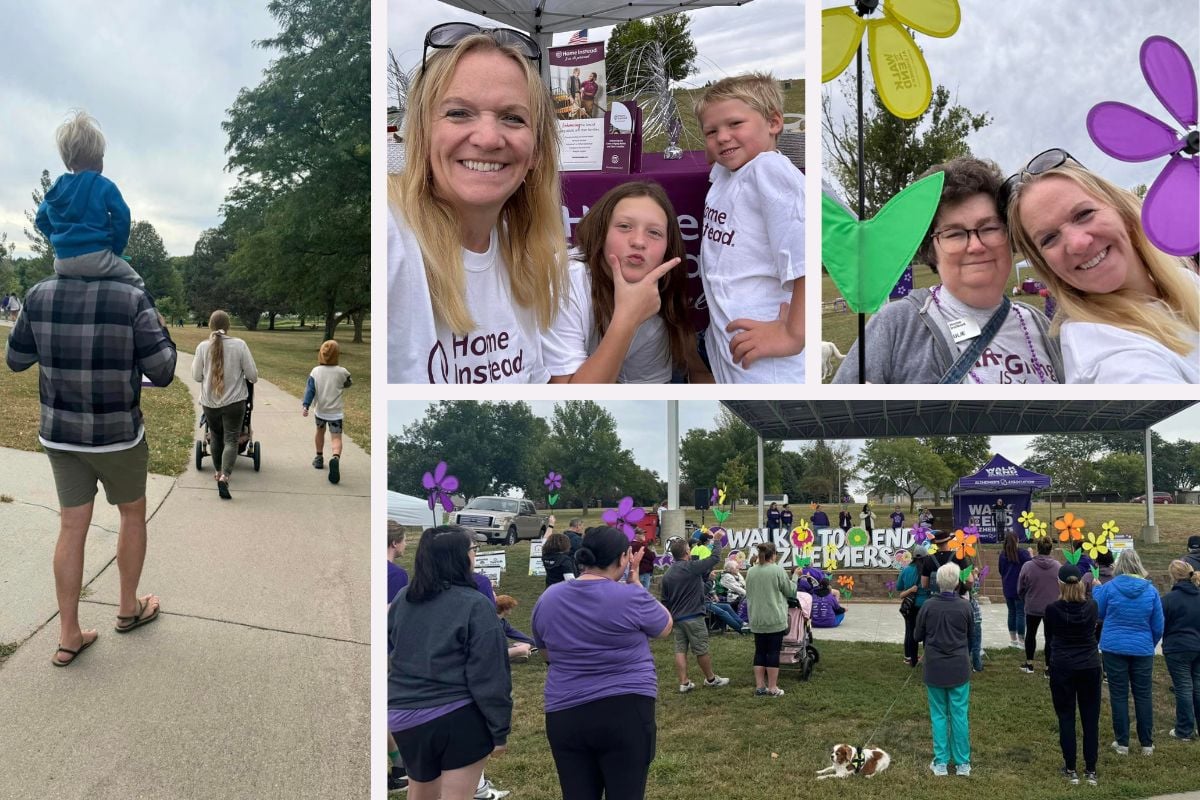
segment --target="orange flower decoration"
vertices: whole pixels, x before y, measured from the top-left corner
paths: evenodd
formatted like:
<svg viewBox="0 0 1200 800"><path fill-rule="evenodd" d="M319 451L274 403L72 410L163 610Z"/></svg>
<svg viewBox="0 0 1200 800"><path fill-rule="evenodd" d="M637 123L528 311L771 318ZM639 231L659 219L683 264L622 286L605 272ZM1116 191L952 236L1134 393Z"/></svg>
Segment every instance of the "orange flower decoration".
<svg viewBox="0 0 1200 800"><path fill-rule="evenodd" d="M854 589L854 576L844 576L839 576L837 580L838 584L845 587L851 591Z"/></svg>
<svg viewBox="0 0 1200 800"><path fill-rule="evenodd" d="M1060 541L1065 542L1073 540L1078 541L1083 539L1083 534L1082 530L1086 523L1084 519L1077 517L1072 512L1067 512L1061 519L1055 520L1054 525L1059 532L1059 537Z"/></svg>
<svg viewBox="0 0 1200 800"><path fill-rule="evenodd" d="M979 537L974 534L965 534L963 530L959 529L955 531L952 540L952 547L954 548L956 555L960 560L968 557L972 557L976 555L976 549L975 545Z"/></svg>

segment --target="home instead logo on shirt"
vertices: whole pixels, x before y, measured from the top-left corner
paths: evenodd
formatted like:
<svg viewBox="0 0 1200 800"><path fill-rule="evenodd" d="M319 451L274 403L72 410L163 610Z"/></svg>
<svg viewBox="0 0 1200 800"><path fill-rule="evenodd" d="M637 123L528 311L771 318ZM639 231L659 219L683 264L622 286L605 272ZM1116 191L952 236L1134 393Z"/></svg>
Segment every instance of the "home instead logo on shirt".
<svg viewBox="0 0 1200 800"><path fill-rule="evenodd" d="M716 243L733 247L736 230L724 230L728 217L728 213L706 205L704 215L705 225L704 223L703 237Z"/></svg>
<svg viewBox="0 0 1200 800"><path fill-rule="evenodd" d="M474 333L461 337L451 333L451 346L448 354L444 341L439 340L431 350L427 361L428 379L430 384L474 384L498 382L513 378L521 373L524 365L524 353L510 333L502 330L498 332Z"/></svg>

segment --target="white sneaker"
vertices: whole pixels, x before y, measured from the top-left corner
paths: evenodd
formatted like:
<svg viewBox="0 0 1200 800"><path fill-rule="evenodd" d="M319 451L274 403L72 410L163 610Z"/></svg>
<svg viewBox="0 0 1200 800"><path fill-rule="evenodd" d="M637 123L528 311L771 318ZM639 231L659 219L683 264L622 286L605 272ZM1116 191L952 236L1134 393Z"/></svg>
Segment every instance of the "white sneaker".
<svg viewBox="0 0 1200 800"><path fill-rule="evenodd" d="M1154 746L1153 745L1149 746L1142 746L1142 756L1151 756L1154 752Z"/></svg>
<svg viewBox="0 0 1200 800"><path fill-rule="evenodd" d="M776 687L775 689L765 689L766 696L773 697L780 697L785 695L785 691L781 688Z"/></svg>
<svg viewBox="0 0 1200 800"><path fill-rule="evenodd" d="M930 769L935 776L943 777L948 775L948 769L946 764L942 764L931 762L929 766Z"/></svg>
<svg viewBox="0 0 1200 800"><path fill-rule="evenodd" d="M1015 640L1010 641L1009 648L1017 648L1019 649L1024 647L1023 644Z"/></svg>
<svg viewBox="0 0 1200 800"><path fill-rule="evenodd" d="M1112 749L1119 755L1128 755L1129 751L1129 747L1120 745L1115 741L1111 745Z"/></svg>
<svg viewBox="0 0 1200 800"><path fill-rule="evenodd" d="M960 764L956 766L956 775L965 777L969 777L971 773L971 769L970 764Z"/></svg>
<svg viewBox="0 0 1200 800"><path fill-rule="evenodd" d="M695 687L695 683L689 680L686 684L679 684L679 693L686 693L692 691Z"/></svg>
<svg viewBox="0 0 1200 800"><path fill-rule="evenodd" d="M707 679L703 682L704 686L712 688L722 687L727 685L731 682L729 678L719 676L715 674L712 679Z"/></svg>
<svg viewBox="0 0 1200 800"><path fill-rule="evenodd" d="M483 787L477 790L474 796L474 800L501 800L512 793L508 790L502 790L496 789L490 779L485 779Z"/></svg>

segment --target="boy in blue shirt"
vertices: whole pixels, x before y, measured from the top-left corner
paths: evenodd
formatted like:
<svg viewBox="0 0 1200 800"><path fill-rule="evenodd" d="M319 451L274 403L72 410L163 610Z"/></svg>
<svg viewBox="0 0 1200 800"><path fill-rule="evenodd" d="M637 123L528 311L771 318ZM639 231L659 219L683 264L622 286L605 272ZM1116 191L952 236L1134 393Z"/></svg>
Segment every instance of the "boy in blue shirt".
<svg viewBox="0 0 1200 800"><path fill-rule="evenodd" d="M115 183L102 176L105 140L95 120L84 111L78 111L56 130L56 143L68 172L58 177L39 206L35 219L36 228L47 236L55 252L54 270L58 275L100 277L125 281L144 289L143 280L121 256L128 241L131 224L130 211Z"/></svg>

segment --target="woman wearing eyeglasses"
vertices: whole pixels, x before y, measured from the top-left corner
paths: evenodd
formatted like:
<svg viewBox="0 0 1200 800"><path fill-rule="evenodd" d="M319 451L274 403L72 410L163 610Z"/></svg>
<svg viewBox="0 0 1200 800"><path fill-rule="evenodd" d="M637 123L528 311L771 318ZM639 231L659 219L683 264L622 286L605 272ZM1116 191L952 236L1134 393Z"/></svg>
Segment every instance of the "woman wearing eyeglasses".
<svg viewBox="0 0 1200 800"><path fill-rule="evenodd" d="M417 800L468 800L474 797L488 755L504 753L512 715L511 680L505 633L492 603L477 590L473 576L475 549L470 533L458 526L441 526L425 530L418 545L411 582L399 591L388 612L389 643L388 706L389 729L398 746L410 779L409 796Z"/></svg>
<svg viewBox="0 0 1200 800"><path fill-rule="evenodd" d="M1147 239L1140 220L1140 199L1083 167L1062 149L1052 149L1034 157L1023 171L1007 179L1001 193L1015 244L1030 262L1058 304L1053 328L1061 338L1067 383L1200 383L1200 278L1182 266L1180 261L1157 250Z"/></svg>
<svg viewBox="0 0 1200 800"><path fill-rule="evenodd" d="M425 38L427 57L410 93L410 108L405 122L406 168L389 180L388 291L388 381L406 383L544 383L550 378L541 358L541 338L566 296L566 253L557 170L557 128L553 101L533 62L541 57L535 41L508 28L486 31L467 23L449 23L432 28Z"/></svg>
<svg viewBox="0 0 1200 800"><path fill-rule="evenodd" d="M942 283L929 289L919 289L883 307L866 325L866 381L872 383L966 383L971 384L1058 383L1063 372L1059 350L1049 336L1049 323L1041 312L1025 304L1008 300L1005 292L1012 270L1012 258L1006 226L994 200L1003 178L995 163L972 158L958 158L927 170L921 177L941 172L945 175L940 204L916 257L936 271ZM833 380L836 384L859 382L858 342L854 343Z"/></svg>

